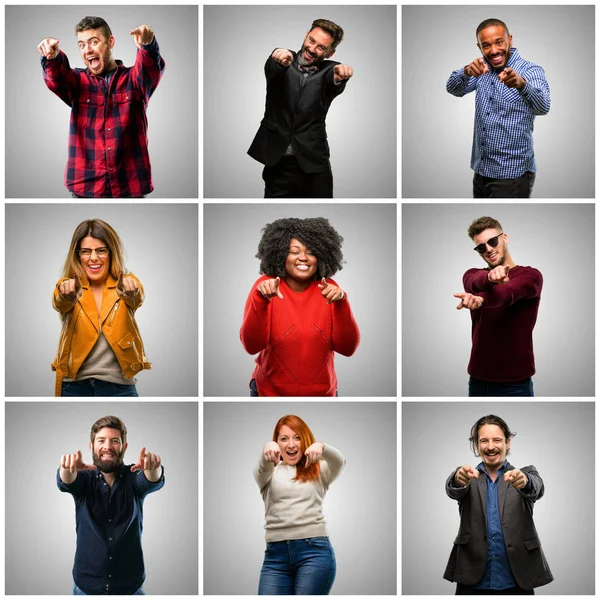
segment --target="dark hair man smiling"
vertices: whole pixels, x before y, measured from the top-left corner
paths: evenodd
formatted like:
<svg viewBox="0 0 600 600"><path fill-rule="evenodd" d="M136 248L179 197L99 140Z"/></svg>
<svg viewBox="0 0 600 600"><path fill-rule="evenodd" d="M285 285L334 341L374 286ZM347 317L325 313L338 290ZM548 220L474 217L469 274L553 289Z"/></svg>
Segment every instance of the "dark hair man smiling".
<svg viewBox="0 0 600 600"><path fill-rule="evenodd" d="M474 172L473 187L473 197L527 198L531 196L536 174L536 166L533 148L533 129L535 116L548 114L550 107L550 92L544 71L541 67L521 58L506 24L498 19L486 19L476 29L477 46L482 55L467 65L453 72L447 82L446 89L450 94L460 97L476 90L475 119L471 163Z"/></svg>

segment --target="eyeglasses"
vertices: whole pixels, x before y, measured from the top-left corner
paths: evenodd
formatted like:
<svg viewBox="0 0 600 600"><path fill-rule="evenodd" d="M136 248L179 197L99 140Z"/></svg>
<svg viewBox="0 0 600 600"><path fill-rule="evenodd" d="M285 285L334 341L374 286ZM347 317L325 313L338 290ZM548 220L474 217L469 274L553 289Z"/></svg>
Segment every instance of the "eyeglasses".
<svg viewBox="0 0 600 600"><path fill-rule="evenodd" d="M80 258L87 259L91 258L92 253L95 252L97 257L100 259L103 259L107 257L110 251L109 247L100 247L94 249L84 248L80 248L78 251Z"/></svg>
<svg viewBox="0 0 600 600"><path fill-rule="evenodd" d="M486 250L486 245L488 245L492 248L496 248L499 242L499 237L504 234L502 233L489 239L484 243L478 245L473 249L482 255Z"/></svg>

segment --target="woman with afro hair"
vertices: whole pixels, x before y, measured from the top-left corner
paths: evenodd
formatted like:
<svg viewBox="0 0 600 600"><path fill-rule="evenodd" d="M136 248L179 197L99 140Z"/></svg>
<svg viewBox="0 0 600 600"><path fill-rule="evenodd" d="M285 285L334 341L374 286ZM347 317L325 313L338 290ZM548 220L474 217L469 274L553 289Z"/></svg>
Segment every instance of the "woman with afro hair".
<svg viewBox="0 0 600 600"><path fill-rule="evenodd" d="M246 302L240 336L244 349L251 354L258 354L250 383L250 396L336 396L338 386L334 366L334 351L348 357L354 353L359 343L360 335L346 294L331 277L343 267L342 243L343 239L326 218L283 218L266 225L258 249L261 276L255 283Z"/></svg>

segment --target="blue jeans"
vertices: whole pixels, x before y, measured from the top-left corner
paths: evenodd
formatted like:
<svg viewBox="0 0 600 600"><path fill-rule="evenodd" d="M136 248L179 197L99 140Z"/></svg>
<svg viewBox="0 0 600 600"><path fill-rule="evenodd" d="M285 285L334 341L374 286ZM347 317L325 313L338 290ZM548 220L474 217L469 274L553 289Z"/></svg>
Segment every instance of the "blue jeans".
<svg viewBox="0 0 600 600"><path fill-rule="evenodd" d="M328 537L311 538L267 543L259 584L258 595L328 595L334 582L336 571L336 563L334 551Z"/></svg>
<svg viewBox="0 0 600 600"><path fill-rule="evenodd" d="M250 397L259 397L259 394L257 389L256 380L252 379L249 385L250 393ZM338 392L336 389L336 397L338 396Z"/></svg>
<svg viewBox="0 0 600 600"><path fill-rule="evenodd" d="M74 582L74 585L72 595L86 595ZM146 594L141 586L139 589L135 591L132 595L146 595Z"/></svg>
<svg viewBox="0 0 600 600"><path fill-rule="evenodd" d="M532 378L516 382L505 383L484 381L470 377L469 382L469 396L478 397L495 397L518 396L524 396L533 397L534 395Z"/></svg>
<svg viewBox="0 0 600 600"><path fill-rule="evenodd" d="M60 395L69 397L118 396L138 396L137 390L135 385L118 384L93 378L88 378L80 381L66 382L63 381Z"/></svg>

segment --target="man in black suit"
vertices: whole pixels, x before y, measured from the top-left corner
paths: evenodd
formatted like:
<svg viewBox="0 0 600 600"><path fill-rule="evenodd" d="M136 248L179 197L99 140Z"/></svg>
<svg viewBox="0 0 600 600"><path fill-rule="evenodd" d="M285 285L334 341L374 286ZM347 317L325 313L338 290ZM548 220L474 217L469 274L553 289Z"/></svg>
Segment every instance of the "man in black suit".
<svg viewBox="0 0 600 600"><path fill-rule="evenodd" d="M313 22L298 53L282 48L275 49L265 63L267 90L265 115L248 152L251 157L264 164L265 197L310 198L333 198L333 181L329 159L329 149L325 124L326 115L333 99L344 91L347 81L353 74L352 67L329 60L343 38L343 29L331 21L320 19Z"/></svg>
<svg viewBox="0 0 600 600"><path fill-rule="evenodd" d="M533 505L544 495L544 484L534 465L517 469L506 460L513 435L503 419L494 415L488 415L478 420L471 430L471 447L476 456L481 456L482 462L475 468L465 465L455 470L446 480L446 494L459 503L460 527L443 578L457 583L456 595L504 594L534 594L533 589L551 582L553 578L545 558L533 520Z"/></svg>

